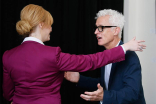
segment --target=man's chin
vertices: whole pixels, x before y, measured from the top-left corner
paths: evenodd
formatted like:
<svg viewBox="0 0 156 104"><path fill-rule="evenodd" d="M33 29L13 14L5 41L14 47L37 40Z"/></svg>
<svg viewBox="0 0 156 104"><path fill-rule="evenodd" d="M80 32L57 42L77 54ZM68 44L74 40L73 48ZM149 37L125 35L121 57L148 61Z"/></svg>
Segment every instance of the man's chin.
<svg viewBox="0 0 156 104"><path fill-rule="evenodd" d="M103 46L103 44L102 43L98 43L99 46Z"/></svg>

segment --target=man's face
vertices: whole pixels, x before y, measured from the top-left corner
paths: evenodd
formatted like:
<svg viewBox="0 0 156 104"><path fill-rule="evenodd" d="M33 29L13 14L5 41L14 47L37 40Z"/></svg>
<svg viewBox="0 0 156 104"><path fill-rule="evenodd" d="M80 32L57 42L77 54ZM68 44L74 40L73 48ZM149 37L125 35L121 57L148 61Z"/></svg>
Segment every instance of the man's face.
<svg viewBox="0 0 156 104"><path fill-rule="evenodd" d="M106 28L104 27L102 32L99 32L98 29L98 27L95 31L95 33L98 41L98 45L103 46L109 46L109 44L113 41L114 37L114 33L113 29L114 31L113 27L110 28ZM96 25L97 27L100 26L112 26L109 22L109 16L107 15L108 16L103 16L99 17L96 21Z"/></svg>

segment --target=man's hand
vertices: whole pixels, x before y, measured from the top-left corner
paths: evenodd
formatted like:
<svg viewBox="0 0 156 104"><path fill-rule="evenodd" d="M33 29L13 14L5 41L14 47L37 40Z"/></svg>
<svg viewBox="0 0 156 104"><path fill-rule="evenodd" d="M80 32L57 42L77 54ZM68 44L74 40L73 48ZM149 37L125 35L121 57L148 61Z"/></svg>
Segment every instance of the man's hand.
<svg viewBox="0 0 156 104"><path fill-rule="evenodd" d="M144 48L145 50L146 46L146 45L140 43L145 42L144 40L136 40L136 37L133 38L133 39L128 42L124 44L123 45L123 46L127 52L127 50L134 51L138 51L142 52Z"/></svg>
<svg viewBox="0 0 156 104"><path fill-rule="evenodd" d="M78 83L80 76L79 72L64 72L64 75L65 79L69 81L74 83Z"/></svg>
<svg viewBox="0 0 156 104"><path fill-rule="evenodd" d="M97 87L99 88L95 91L91 92L85 92L85 94L81 94L80 97L87 101L103 101L104 91L103 92L103 88L98 82Z"/></svg>

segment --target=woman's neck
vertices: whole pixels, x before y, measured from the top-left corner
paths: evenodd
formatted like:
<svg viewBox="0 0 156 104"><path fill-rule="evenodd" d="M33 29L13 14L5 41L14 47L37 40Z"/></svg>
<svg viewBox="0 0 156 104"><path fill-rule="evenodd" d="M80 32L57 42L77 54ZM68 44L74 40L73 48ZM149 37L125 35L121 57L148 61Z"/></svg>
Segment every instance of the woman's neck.
<svg viewBox="0 0 156 104"><path fill-rule="evenodd" d="M41 34L39 33L36 32L32 33L28 36L30 37L34 37L42 41Z"/></svg>

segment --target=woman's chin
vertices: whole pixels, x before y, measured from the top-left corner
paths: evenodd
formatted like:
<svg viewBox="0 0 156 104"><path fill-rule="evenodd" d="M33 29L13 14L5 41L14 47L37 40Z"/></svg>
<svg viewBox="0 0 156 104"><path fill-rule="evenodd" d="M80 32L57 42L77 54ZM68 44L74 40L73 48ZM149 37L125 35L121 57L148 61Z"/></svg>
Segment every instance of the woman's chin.
<svg viewBox="0 0 156 104"><path fill-rule="evenodd" d="M47 39L42 42L44 42L50 41L50 38Z"/></svg>

